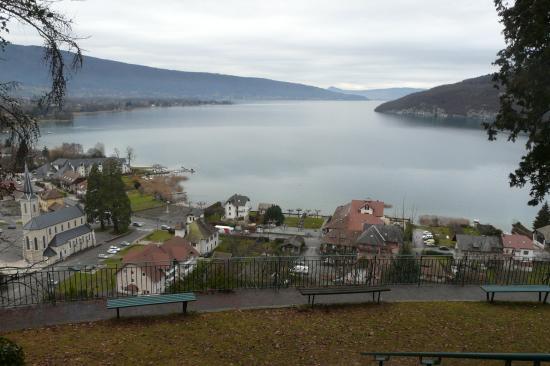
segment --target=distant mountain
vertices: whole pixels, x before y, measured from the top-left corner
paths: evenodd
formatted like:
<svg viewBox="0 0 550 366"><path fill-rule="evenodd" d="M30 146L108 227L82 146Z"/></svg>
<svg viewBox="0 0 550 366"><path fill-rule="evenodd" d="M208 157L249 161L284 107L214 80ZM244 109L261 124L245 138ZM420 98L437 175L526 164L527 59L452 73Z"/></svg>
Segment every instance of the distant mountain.
<svg viewBox="0 0 550 366"><path fill-rule="evenodd" d="M130 64L86 56L81 70L73 76L68 85L68 96L76 97L144 98L184 98L208 100L281 100L285 99L296 100L365 100L360 96L346 95L307 85L276 81L262 78L244 77L210 73L177 71ZM17 81L21 83L23 92L33 93L47 86L49 82L46 66L42 63L43 55L43 47L34 46L7 45L4 53L0 52L0 81ZM67 52L66 57L71 57Z"/></svg>
<svg viewBox="0 0 550 366"><path fill-rule="evenodd" d="M400 98L409 94L425 90L426 89L412 88L392 88L378 89L356 90L349 90L341 89L334 87L330 87L326 90L344 94L362 96L371 100L392 100Z"/></svg>
<svg viewBox="0 0 550 366"><path fill-rule="evenodd" d="M438 86L428 90L411 94L399 99L381 104L374 110L378 112L425 117L445 118L452 117L461 117L485 120L489 120L495 117L499 107L498 90L494 87L491 78L491 74L479 77L465 80L458 83Z"/></svg>

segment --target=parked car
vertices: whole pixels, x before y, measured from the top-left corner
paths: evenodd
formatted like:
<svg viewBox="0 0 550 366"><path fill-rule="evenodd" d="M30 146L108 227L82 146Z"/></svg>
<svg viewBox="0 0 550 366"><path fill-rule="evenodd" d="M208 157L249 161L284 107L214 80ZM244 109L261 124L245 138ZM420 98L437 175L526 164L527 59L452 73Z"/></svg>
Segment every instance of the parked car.
<svg viewBox="0 0 550 366"><path fill-rule="evenodd" d="M292 273L299 274L307 275L309 272L309 267L304 265L297 265L290 269L290 270Z"/></svg>
<svg viewBox="0 0 550 366"><path fill-rule="evenodd" d="M80 267L78 266L69 266L67 269L70 271L80 271Z"/></svg>
<svg viewBox="0 0 550 366"><path fill-rule="evenodd" d="M164 225L161 225L161 230L169 230L170 228L170 226L166 225L162 224Z"/></svg>
<svg viewBox="0 0 550 366"><path fill-rule="evenodd" d="M435 244L435 240L432 238L428 238L430 239L425 239L424 242L424 244L429 245L433 245Z"/></svg>
<svg viewBox="0 0 550 366"><path fill-rule="evenodd" d="M109 256L107 254L103 253L99 253L97 257L101 259L109 258Z"/></svg>
<svg viewBox="0 0 550 366"><path fill-rule="evenodd" d="M130 246L131 244L129 242L125 241L122 242L118 245L123 246Z"/></svg>
<svg viewBox="0 0 550 366"><path fill-rule="evenodd" d="M450 251L450 248L445 246L441 246L438 248L442 251Z"/></svg>
<svg viewBox="0 0 550 366"><path fill-rule="evenodd" d="M145 224L142 222L133 222L132 225L136 227L141 227Z"/></svg>
<svg viewBox="0 0 550 366"><path fill-rule="evenodd" d="M107 250L107 253L112 254L117 254L119 250L118 250L111 248Z"/></svg>
<svg viewBox="0 0 550 366"><path fill-rule="evenodd" d="M423 234L423 239L432 239L433 237L434 236L430 233L428 234Z"/></svg>
<svg viewBox="0 0 550 366"><path fill-rule="evenodd" d="M15 224L9 224L7 228L10 229L16 229L17 228Z"/></svg>

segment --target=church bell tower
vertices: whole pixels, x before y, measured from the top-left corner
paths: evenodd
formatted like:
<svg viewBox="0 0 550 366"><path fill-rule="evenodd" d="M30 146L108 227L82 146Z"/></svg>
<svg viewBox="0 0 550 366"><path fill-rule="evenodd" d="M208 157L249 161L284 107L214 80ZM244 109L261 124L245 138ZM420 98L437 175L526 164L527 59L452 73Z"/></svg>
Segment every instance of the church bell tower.
<svg viewBox="0 0 550 366"><path fill-rule="evenodd" d="M23 226L27 223L33 218L40 215L38 198L35 194L33 189L31 180L27 165L25 164L24 180L23 185L23 196L20 201L21 208L22 224Z"/></svg>

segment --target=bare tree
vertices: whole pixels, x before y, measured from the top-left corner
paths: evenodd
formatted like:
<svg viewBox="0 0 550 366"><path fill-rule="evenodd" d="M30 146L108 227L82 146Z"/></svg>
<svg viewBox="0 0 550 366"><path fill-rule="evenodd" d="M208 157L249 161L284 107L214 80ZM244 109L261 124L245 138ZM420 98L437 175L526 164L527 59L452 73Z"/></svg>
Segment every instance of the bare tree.
<svg viewBox="0 0 550 366"><path fill-rule="evenodd" d="M129 166L131 166L131 163L136 157L134 149L130 146L127 146L126 149L126 157L128 165Z"/></svg>
<svg viewBox="0 0 550 366"><path fill-rule="evenodd" d="M52 107L61 108L65 97L68 71L78 69L82 63L82 54L77 42L77 38L72 34L71 21L51 8L52 1L44 0L0 0L0 51L4 51L9 42L6 38L11 24L16 23L23 24L34 30L44 40L44 61L49 67L49 75L51 79L50 89L37 101L40 107L46 109ZM14 90L18 87L17 81L0 82L0 129L8 131L8 141L17 148L14 164L10 169L10 171L22 166L24 160L39 136L39 128L35 119L27 114L22 108L20 100L12 95ZM74 52L69 59L61 49ZM69 65L65 65L68 60Z"/></svg>

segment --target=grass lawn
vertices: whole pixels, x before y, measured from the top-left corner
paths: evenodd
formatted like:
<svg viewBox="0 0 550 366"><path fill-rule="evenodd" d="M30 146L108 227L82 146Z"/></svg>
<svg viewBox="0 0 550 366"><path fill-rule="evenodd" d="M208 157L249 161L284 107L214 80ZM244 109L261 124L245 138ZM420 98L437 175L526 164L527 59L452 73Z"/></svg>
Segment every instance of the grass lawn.
<svg viewBox="0 0 550 366"><path fill-rule="evenodd" d="M138 190L131 190L127 192L127 194L130 200L132 212L135 212L153 208L163 206L164 203L155 199L152 195L145 194L141 194Z"/></svg>
<svg viewBox="0 0 550 366"><path fill-rule="evenodd" d="M325 219L321 217L322 218L310 217L306 217L304 221L304 228L307 229L317 229L321 228L322 224L323 224ZM287 226L292 227L297 227L299 222L299 218L297 217L285 217L285 221L284 222Z"/></svg>
<svg viewBox="0 0 550 366"><path fill-rule="evenodd" d="M550 306L530 304L493 304L465 302L435 302L431 303L397 303L377 305L349 305L322 307L312 310L303 308L238 311L157 317L135 318L68 325L7 333L6 337L20 344L25 352L27 364L100 365L145 364L164 365L374 365L372 359L359 355L363 351L531 352L547 352L550 347L549 331L547 325L550 314ZM416 360L395 358L390 365L414 365ZM476 361L467 363L447 361L444 365L477 365ZM499 363L483 362L483 365L503 365Z"/></svg>
<svg viewBox="0 0 550 366"><path fill-rule="evenodd" d="M163 242L172 238L174 235L165 230L156 230L148 234L144 239L146 240L158 242Z"/></svg>
<svg viewBox="0 0 550 366"><path fill-rule="evenodd" d="M277 245L274 241L266 242L257 242L255 238L245 238L237 236L225 235L220 235L220 243L215 250L216 251L232 253L233 257L253 257L262 255L264 252L272 254L275 254Z"/></svg>

